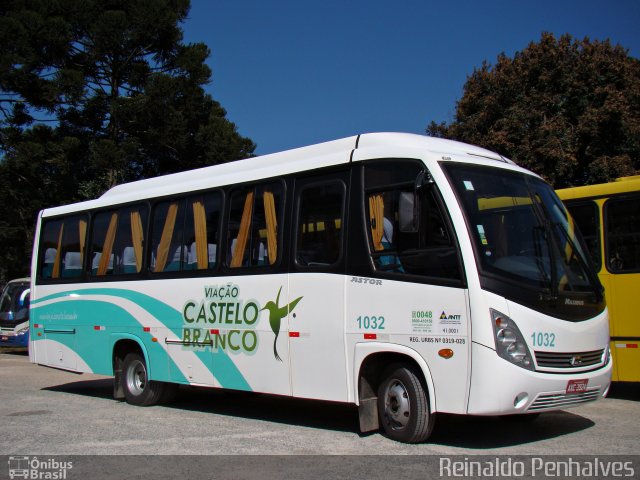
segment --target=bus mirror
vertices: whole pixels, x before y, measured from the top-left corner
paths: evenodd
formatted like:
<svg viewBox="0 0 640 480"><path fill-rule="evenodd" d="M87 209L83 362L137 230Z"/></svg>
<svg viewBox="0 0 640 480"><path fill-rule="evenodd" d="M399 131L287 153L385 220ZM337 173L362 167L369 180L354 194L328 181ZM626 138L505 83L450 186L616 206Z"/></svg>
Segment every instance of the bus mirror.
<svg viewBox="0 0 640 480"><path fill-rule="evenodd" d="M429 171L425 169L420 171L417 176L415 180L415 185L414 187L416 192L420 191L424 186L430 186L434 185L434 180Z"/></svg>
<svg viewBox="0 0 640 480"><path fill-rule="evenodd" d="M399 203L399 228L401 233L414 233L418 232L419 220L416 203L416 194L413 192L400 192Z"/></svg>

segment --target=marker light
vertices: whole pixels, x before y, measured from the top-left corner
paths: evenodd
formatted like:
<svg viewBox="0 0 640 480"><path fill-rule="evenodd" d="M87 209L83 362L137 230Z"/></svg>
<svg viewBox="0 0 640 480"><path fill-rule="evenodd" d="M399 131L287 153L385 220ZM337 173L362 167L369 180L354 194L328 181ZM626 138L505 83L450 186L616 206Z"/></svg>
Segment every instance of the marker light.
<svg viewBox="0 0 640 480"><path fill-rule="evenodd" d="M490 309L493 325L493 329L496 348L496 353L502 358L516 365L529 370L535 369L533 361L525 340L514 321L505 315L497 311Z"/></svg>
<svg viewBox="0 0 640 480"><path fill-rule="evenodd" d="M447 359L451 358L454 354L453 350L451 349L442 349L438 351L439 356L440 356L445 359Z"/></svg>

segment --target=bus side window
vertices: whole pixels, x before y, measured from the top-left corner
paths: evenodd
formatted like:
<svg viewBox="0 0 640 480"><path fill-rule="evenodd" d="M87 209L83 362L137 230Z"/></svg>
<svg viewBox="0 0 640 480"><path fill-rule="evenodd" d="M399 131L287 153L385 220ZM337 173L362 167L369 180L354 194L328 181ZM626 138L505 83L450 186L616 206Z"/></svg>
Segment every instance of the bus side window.
<svg viewBox="0 0 640 480"><path fill-rule="evenodd" d="M220 192L214 192L187 198L186 218L184 236L184 245L188 248L187 257L187 262L182 265L185 270L199 270L215 268L217 261L217 245L219 241L220 211L222 203L222 197Z"/></svg>
<svg viewBox="0 0 640 480"><path fill-rule="evenodd" d="M640 197L634 197L607 200L604 207L606 231L607 268L614 273L640 272Z"/></svg>
<svg viewBox="0 0 640 480"><path fill-rule="evenodd" d="M462 281L457 246L449 229L445 214L438 199L436 186L425 187L415 193L415 181L424 168L418 161L398 159L386 161L382 160L370 162L365 168L365 208L371 256L376 270L385 273L417 275L447 281ZM417 230L413 231L407 228L399 229L400 208L406 198L412 198L415 194L415 210L418 214Z"/></svg>
<svg viewBox="0 0 640 480"><path fill-rule="evenodd" d="M82 267L86 240L87 222L85 215L75 215L66 218L47 221L43 226L41 256L39 266L39 271L41 279L76 278L82 276Z"/></svg>
<svg viewBox="0 0 640 480"><path fill-rule="evenodd" d="M91 254L91 274L96 277L102 277L111 275L130 274L140 273L142 267L144 234L147 217L147 209L145 205L124 207L116 210L97 213L94 217L92 231Z"/></svg>
<svg viewBox="0 0 640 480"><path fill-rule="evenodd" d="M227 264L232 268L255 266L267 266L275 264L279 256L278 244L279 225L282 223L283 191L281 183L273 183L232 191L230 198L230 208L228 225L227 252Z"/></svg>
<svg viewBox="0 0 640 480"><path fill-rule="evenodd" d="M156 204L153 210L150 269L153 273L212 269L216 267L217 250L220 222L220 211L222 203L222 196L220 192L207 192L183 198L168 200Z"/></svg>
<svg viewBox="0 0 640 480"><path fill-rule="evenodd" d="M183 236L184 216L186 207L184 198L174 200L164 201L155 205L153 212L151 246L151 255L150 270L155 273L164 272L174 272L181 270L181 264L188 260L188 251L186 245L183 244Z"/></svg>
<svg viewBox="0 0 640 480"><path fill-rule="evenodd" d="M341 257L342 234L345 188L343 183L337 180L318 185L313 185L302 189L298 199L299 204L298 213L296 253L296 261L300 266L311 267L317 266L324 267L330 266L338 262Z"/></svg>

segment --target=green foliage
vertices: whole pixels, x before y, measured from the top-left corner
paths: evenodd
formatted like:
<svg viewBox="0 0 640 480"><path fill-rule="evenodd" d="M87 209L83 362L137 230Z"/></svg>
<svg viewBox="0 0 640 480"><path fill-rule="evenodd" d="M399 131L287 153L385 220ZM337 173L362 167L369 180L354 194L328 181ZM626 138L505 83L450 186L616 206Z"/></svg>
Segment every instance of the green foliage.
<svg viewBox="0 0 640 480"><path fill-rule="evenodd" d="M249 157L256 148L252 141L238 134L236 126L226 119L226 111L202 89L210 81L211 71L205 62L210 52L205 44L184 44L180 24L186 18L190 6L187 0L6 0L0 9L0 279L27 274L36 213L44 208L98 196L115 184Z"/></svg>
<svg viewBox="0 0 640 480"><path fill-rule="evenodd" d="M606 182L618 177L640 173L640 62L619 46L612 46L609 41L573 40L568 34L556 39L552 34L544 33L538 43L533 43L510 59L502 53L494 66L485 63L468 77L462 97L457 104L455 120L450 125L431 123L426 130L432 135L451 138L480 145L499 152L543 176L556 188Z"/></svg>

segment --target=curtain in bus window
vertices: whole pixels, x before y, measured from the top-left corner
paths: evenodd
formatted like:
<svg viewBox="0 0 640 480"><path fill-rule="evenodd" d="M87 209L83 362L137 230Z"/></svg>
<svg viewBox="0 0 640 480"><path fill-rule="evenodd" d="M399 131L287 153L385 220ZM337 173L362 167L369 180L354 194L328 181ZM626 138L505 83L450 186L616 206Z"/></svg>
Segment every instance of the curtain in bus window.
<svg viewBox="0 0 640 480"><path fill-rule="evenodd" d="M132 210L130 214L131 230L131 234L136 265L136 272L140 272L142 267L143 245L143 226L140 211L138 210Z"/></svg>
<svg viewBox="0 0 640 480"><path fill-rule="evenodd" d="M370 223L372 234L372 240L375 251L380 251L384 249L382 242L384 231L384 203L382 195L377 194L369 196Z"/></svg>
<svg viewBox="0 0 640 480"><path fill-rule="evenodd" d="M103 276L106 274L111 262L111 257L117 229L118 217L118 213L113 212L110 219L109 226L106 233L105 240L97 271L97 276Z"/></svg>
<svg viewBox="0 0 640 480"><path fill-rule="evenodd" d="M80 219L79 224L79 238L80 254L80 258L83 259L84 257L84 252L86 236L87 226L87 221L83 219Z"/></svg>
<svg viewBox="0 0 640 480"><path fill-rule="evenodd" d="M207 229L206 213L204 201L204 198L199 197L193 200L192 204L194 224L196 249L196 260L198 269L204 269L208 268L208 252Z"/></svg>
<svg viewBox="0 0 640 480"><path fill-rule="evenodd" d="M238 234L233 251L231 265L232 268L241 267L248 239L253 206L253 191L249 191L246 195L245 201Z"/></svg>
<svg viewBox="0 0 640 480"><path fill-rule="evenodd" d="M265 213L265 217L267 229L267 240L269 264L274 264L277 258L277 223L275 207L274 194L270 191L264 191L263 198Z"/></svg>
<svg viewBox="0 0 640 480"><path fill-rule="evenodd" d="M57 249L52 272L51 278L60 278L61 265L62 245L63 234L64 230L64 224L62 221L60 224L60 229L58 237Z"/></svg>
<svg viewBox="0 0 640 480"><path fill-rule="evenodd" d="M160 242L158 246L156 262L154 272L163 272L166 266L174 230L178 207L177 202L174 202L169 205L166 216Z"/></svg>

